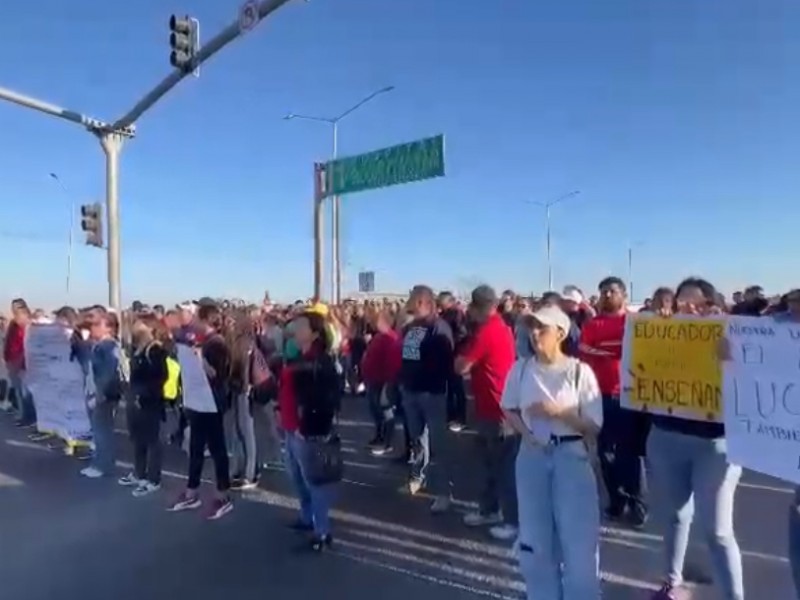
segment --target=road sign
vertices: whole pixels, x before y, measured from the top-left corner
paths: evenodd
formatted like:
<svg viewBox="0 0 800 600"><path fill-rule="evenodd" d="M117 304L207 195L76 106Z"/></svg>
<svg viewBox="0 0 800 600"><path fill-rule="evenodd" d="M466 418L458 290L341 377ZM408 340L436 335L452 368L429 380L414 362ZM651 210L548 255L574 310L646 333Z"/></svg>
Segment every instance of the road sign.
<svg viewBox="0 0 800 600"><path fill-rule="evenodd" d="M431 178L444 176L444 135L438 135L433 137L394 146L363 154L334 160L325 164L325 184L322 193L323 197L350 193L379 188Z"/></svg>
<svg viewBox="0 0 800 600"><path fill-rule="evenodd" d="M359 288L359 292L374 292L375 288L375 273L372 271L368 271L366 272L360 272L358 275Z"/></svg>
<svg viewBox="0 0 800 600"><path fill-rule="evenodd" d="M243 34L253 29L259 23L259 13L258 2L255 0L249 0L240 7L238 21L240 33Z"/></svg>

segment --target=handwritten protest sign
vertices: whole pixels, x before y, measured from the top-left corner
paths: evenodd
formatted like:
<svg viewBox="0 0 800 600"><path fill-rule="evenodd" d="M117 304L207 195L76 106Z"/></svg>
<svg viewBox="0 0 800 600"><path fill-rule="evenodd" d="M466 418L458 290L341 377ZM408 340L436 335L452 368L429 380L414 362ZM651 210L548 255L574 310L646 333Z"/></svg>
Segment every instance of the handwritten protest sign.
<svg viewBox="0 0 800 600"><path fill-rule="evenodd" d="M723 319L680 317L666 319L645 313L627 316L623 345L621 368L621 404L625 407L652 413L715 422L722 421L722 372L717 349L724 330Z"/></svg>
<svg viewBox="0 0 800 600"><path fill-rule="evenodd" d="M800 483L800 322L784 322L762 317L730 317L726 330L731 352L731 360L724 365L725 422L728 458L730 462L795 483Z"/></svg>
<svg viewBox="0 0 800 600"><path fill-rule="evenodd" d="M35 323L27 328L25 341L26 381L32 395L37 415L37 427L39 431L55 434L71 444L91 439L91 428L86 405L85 376L80 364L73 360L70 340L71 330L59 324L43 324Z"/></svg>

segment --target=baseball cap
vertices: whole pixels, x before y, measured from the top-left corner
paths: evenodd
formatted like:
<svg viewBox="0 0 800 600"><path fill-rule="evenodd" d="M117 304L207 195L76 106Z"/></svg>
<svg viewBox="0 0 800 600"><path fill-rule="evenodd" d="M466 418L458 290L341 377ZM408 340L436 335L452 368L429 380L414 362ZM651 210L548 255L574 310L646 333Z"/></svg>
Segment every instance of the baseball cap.
<svg viewBox="0 0 800 600"><path fill-rule="evenodd" d="M573 285L569 285L564 287L562 295L562 299L574 302L574 303L581 304L584 300L583 294L581 293L580 289Z"/></svg>
<svg viewBox="0 0 800 600"><path fill-rule="evenodd" d="M318 314L323 317L327 317L329 312L328 306L320 302L318 302L307 308L308 312L314 313Z"/></svg>
<svg viewBox="0 0 800 600"><path fill-rule="evenodd" d="M197 304L193 302L185 302L178 305L178 308L183 311L186 311L192 314L196 312L197 308Z"/></svg>
<svg viewBox="0 0 800 600"><path fill-rule="evenodd" d="M531 316L532 319L548 327L555 327L561 329L565 332L569 332L571 325L570 319L558 306L545 306L534 312Z"/></svg>
<svg viewBox="0 0 800 600"><path fill-rule="evenodd" d="M498 304L498 298L494 289L488 285L480 285L473 290L471 294L471 306L480 309L484 309Z"/></svg>
<svg viewBox="0 0 800 600"><path fill-rule="evenodd" d="M198 300L196 304L201 307L204 306L209 306L218 307L219 303L211 297L203 297Z"/></svg>

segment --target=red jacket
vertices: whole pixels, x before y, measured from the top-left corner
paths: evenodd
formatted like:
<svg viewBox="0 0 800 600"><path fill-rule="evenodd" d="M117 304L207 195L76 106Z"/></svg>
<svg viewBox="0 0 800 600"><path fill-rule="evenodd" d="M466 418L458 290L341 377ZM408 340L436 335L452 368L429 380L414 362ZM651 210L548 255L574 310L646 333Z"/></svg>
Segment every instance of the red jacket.
<svg viewBox="0 0 800 600"><path fill-rule="evenodd" d="M361 375L366 385L383 385L393 383L397 380L402 363L402 355L401 342L398 332L390 331L385 333L379 333L374 336L368 345L361 363Z"/></svg>
<svg viewBox="0 0 800 600"><path fill-rule="evenodd" d="M24 353L24 344L25 328L12 321L9 325L6 333L5 344L3 351L4 360L11 370L21 370L25 368Z"/></svg>

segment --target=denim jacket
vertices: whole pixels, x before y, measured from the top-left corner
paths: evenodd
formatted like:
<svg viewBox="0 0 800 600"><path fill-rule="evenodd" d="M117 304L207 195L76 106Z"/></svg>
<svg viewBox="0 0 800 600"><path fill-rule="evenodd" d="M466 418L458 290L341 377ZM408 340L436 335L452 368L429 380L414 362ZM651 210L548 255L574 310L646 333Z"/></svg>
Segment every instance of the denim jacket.
<svg viewBox="0 0 800 600"><path fill-rule="evenodd" d="M117 398L110 399L105 397L105 392L110 389L119 377L120 348L118 342L112 339L106 339L94 344L91 351L91 368L96 392L97 402L100 403L110 400L116 400Z"/></svg>

